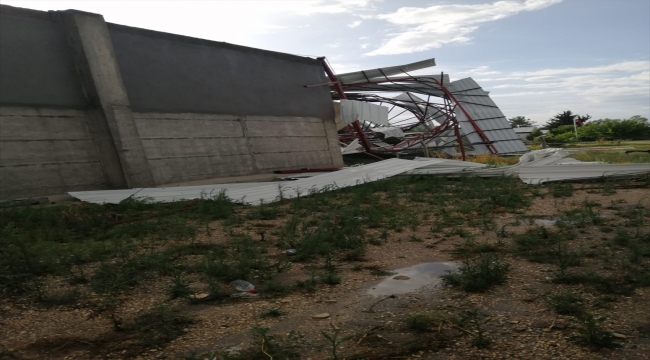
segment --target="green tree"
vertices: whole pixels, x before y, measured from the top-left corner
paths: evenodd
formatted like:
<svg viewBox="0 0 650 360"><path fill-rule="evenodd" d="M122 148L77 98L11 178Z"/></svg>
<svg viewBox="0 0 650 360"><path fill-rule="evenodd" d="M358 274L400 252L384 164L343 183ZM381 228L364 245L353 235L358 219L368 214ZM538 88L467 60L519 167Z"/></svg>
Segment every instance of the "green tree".
<svg viewBox="0 0 650 360"><path fill-rule="evenodd" d="M512 128L523 127L534 126L534 125L530 119L528 119L524 116L516 116L507 120L509 121L509 122Z"/></svg>
<svg viewBox="0 0 650 360"><path fill-rule="evenodd" d="M563 125L569 125L574 126L574 119L579 120L583 123L591 119L590 115L581 116L577 114L574 114L570 111L565 111L556 115L552 118L548 120L544 127L550 130Z"/></svg>
<svg viewBox="0 0 650 360"><path fill-rule="evenodd" d="M582 127L578 128L578 133L581 140L593 141L602 139L609 140L645 140L650 139L650 124L647 119L638 115L636 115L628 119L602 119L594 121Z"/></svg>

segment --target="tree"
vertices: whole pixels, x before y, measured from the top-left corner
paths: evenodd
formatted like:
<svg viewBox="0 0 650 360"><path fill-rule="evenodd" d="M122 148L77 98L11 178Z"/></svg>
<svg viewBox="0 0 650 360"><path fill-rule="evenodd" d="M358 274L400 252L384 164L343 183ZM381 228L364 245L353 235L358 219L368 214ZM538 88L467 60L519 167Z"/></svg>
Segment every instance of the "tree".
<svg viewBox="0 0 650 360"><path fill-rule="evenodd" d="M524 116L516 116L507 120L509 121L509 122L512 128L523 127L534 126L534 125L530 119L528 119Z"/></svg>
<svg viewBox="0 0 650 360"><path fill-rule="evenodd" d="M565 111L556 115L547 122L544 127L550 130L563 125L569 125L574 126L574 118L577 122L578 127L579 126L589 120L591 116L587 114L585 116L581 116L577 114L574 114L570 111Z"/></svg>
<svg viewBox="0 0 650 360"><path fill-rule="evenodd" d="M578 132L580 139L590 141L603 139L608 140L645 140L650 139L650 125L646 118L637 115L627 119L603 119L597 120L579 128Z"/></svg>

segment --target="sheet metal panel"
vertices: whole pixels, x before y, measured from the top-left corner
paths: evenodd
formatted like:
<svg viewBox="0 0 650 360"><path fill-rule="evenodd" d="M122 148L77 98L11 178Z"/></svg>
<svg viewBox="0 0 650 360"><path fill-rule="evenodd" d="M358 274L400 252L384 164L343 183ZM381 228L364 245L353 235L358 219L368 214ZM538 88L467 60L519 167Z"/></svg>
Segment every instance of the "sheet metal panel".
<svg viewBox="0 0 650 360"><path fill-rule="evenodd" d="M338 171L293 181L287 181L264 183L245 183L166 188L149 188L122 190L71 192L70 195L83 201L101 204L106 203L118 203L130 196L139 197L148 197L153 202L165 202L197 199L211 195L217 195L222 189L229 198L247 204L256 205L278 201L282 198L294 198L300 196L307 196L310 192L329 191L345 187L353 186L386 178L423 166L424 162L398 159L390 159L366 165L346 168Z"/></svg>
<svg viewBox="0 0 650 360"><path fill-rule="evenodd" d="M642 164L599 164L572 163L564 165L526 166L521 167L518 174L519 178L525 183L530 184L538 184L555 181L564 181L605 178L623 178L650 174L650 163Z"/></svg>
<svg viewBox="0 0 650 360"><path fill-rule="evenodd" d="M388 108L386 107L366 102L348 100L340 99L341 107L340 106L341 121L345 124L350 124L357 120L362 123L365 121L380 125L389 126L388 117Z"/></svg>
<svg viewBox="0 0 650 360"><path fill-rule="evenodd" d="M341 74L338 74L337 77L342 84L350 84L360 82L364 82L377 78L385 79L385 76L391 76L407 72L409 72L435 66L435 58L424 60L408 64L376 69L366 70Z"/></svg>
<svg viewBox="0 0 650 360"><path fill-rule="evenodd" d="M499 154L509 154L529 151L528 149L511 127L505 116L485 91L471 78L466 78L452 82L448 88L486 136L493 144ZM472 125L462 111L457 111L456 117L462 128L466 131L468 140L472 143L475 149L479 152L488 152L488 146L479 143L483 142L479 134L475 132Z"/></svg>

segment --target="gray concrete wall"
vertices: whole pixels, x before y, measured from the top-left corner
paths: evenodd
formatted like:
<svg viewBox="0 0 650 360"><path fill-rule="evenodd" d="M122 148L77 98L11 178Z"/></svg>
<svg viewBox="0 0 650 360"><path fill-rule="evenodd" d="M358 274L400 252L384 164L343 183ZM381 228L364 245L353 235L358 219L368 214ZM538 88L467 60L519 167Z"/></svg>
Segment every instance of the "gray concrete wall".
<svg viewBox="0 0 650 360"><path fill-rule="evenodd" d="M220 177L265 173L281 169L343 167L328 87L305 88L304 85L327 82L319 60L105 23L101 15L73 11L41 12L0 5L0 199L40 196L82 190L150 186Z"/></svg>
<svg viewBox="0 0 650 360"><path fill-rule="evenodd" d="M313 117L330 120L333 116L329 90L327 86L304 88L305 85L328 82L319 60L239 46L112 24L108 24L116 55L133 110L139 112L167 112L276 116Z"/></svg>
<svg viewBox="0 0 650 360"><path fill-rule="evenodd" d="M270 172L281 169L343 167L337 133L333 129L333 122L328 127L329 122L316 118L305 118L219 115L188 113L133 113L154 178L158 185L202 179Z"/></svg>
<svg viewBox="0 0 650 360"><path fill-rule="evenodd" d="M25 107L0 107L0 199L10 199L61 194L73 189L80 190L108 189L99 155L86 121L86 111L74 109L52 109Z"/></svg>
<svg viewBox="0 0 650 360"><path fill-rule="evenodd" d="M67 44L66 34L62 26L51 18L49 14L45 12L26 10L0 5L0 104L6 106L33 106L75 108L84 108L89 104L82 91L81 84L76 72L72 54Z"/></svg>

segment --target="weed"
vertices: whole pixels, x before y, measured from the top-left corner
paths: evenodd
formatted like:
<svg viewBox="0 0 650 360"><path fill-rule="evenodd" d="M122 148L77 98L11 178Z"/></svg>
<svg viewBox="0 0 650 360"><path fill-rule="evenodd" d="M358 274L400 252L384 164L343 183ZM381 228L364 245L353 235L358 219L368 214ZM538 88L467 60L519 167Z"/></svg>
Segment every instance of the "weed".
<svg viewBox="0 0 650 360"><path fill-rule="evenodd" d="M413 235L410 236L408 241L411 242L422 242L425 241L421 238L417 236Z"/></svg>
<svg viewBox="0 0 650 360"><path fill-rule="evenodd" d="M611 305L610 304L617 301L617 298L613 296L609 295L604 295L595 299L592 304L595 308L604 309L611 309Z"/></svg>
<svg viewBox="0 0 650 360"><path fill-rule="evenodd" d="M318 283L318 278L314 272L312 272L310 276L310 278L303 280L299 280L296 282L296 286L309 292L314 292Z"/></svg>
<svg viewBox="0 0 650 360"><path fill-rule="evenodd" d="M263 314L259 315L264 318L268 318L269 317L274 318L279 317L285 314L284 312L279 309L281 308L271 308L261 313Z"/></svg>
<svg viewBox="0 0 650 360"><path fill-rule="evenodd" d="M371 271L371 275L383 277L390 276L395 274L397 273L387 270L375 269Z"/></svg>
<svg viewBox="0 0 650 360"><path fill-rule="evenodd" d="M577 294L570 292L565 291L551 296L547 297L546 301L555 311L557 313L561 315L570 315L577 316L583 313L582 305L582 298Z"/></svg>
<svg viewBox="0 0 650 360"><path fill-rule="evenodd" d="M321 330L321 335L328 341L331 346L331 351L332 359L337 360L340 358L337 352L340 345L344 342L348 340L347 338L341 338L339 335L341 330L337 328L333 333L329 334Z"/></svg>
<svg viewBox="0 0 650 360"><path fill-rule="evenodd" d="M571 197L573 194L573 188L572 184L568 183L553 183L549 185L549 192L552 196L556 198L567 197Z"/></svg>
<svg viewBox="0 0 650 360"><path fill-rule="evenodd" d="M174 274L173 278L172 283L168 288L167 292L171 299L180 298L187 298L193 293L189 286L191 284L186 280L182 277L182 273L179 271Z"/></svg>
<svg viewBox="0 0 650 360"><path fill-rule="evenodd" d="M584 314L578 319L582 326L579 329L579 334L572 339L578 343L595 349L606 348L611 348L616 346L613 340L614 339L613 334L609 331L602 329L598 324L604 320L604 318L597 318L590 314Z"/></svg>
<svg viewBox="0 0 650 360"><path fill-rule="evenodd" d="M340 283L341 281L341 277L334 271L329 271L327 272L321 276L321 281L325 284L332 285L336 285Z"/></svg>
<svg viewBox="0 0 650 360"><path fill-rule="evenodd" d="M261 288L264 289L264 293L267 295L274 296L279 296L287 294L290 290L289 287L275 280L268 280L262 284Z"/></svg>
<svg viewBox="0 0 650 360"><path fill-rule="evenodd" d="M413 331L420 332L425 332L429 331L438 326L447 320L447 316L441 312L431 311L424 311L411 314L406 318L406 324L408 329Z"/></svg>
<svg viewBox="0 0 650 360"><path fill-rule="evenodd" d="M506 273L508 272L510 265L506 263L501 262L498 255L488 253L479 255L476 259L465 258L461 267L455 272L449 271L441 277L444 283L461 289L470 292L482 292L488 289L494 285L503 284L506 280Z"/></svg>
<svg viewBox="0 0 650 360"><path fill-rule="evenodd" d="M485 314L482 314L479 310L475 308L468 312L468 318L470 319L470 323L474 325L476 334L471 344L478 348L487 348L491 344L491 340L486 337L483 325L485 321Z"/></svg>

